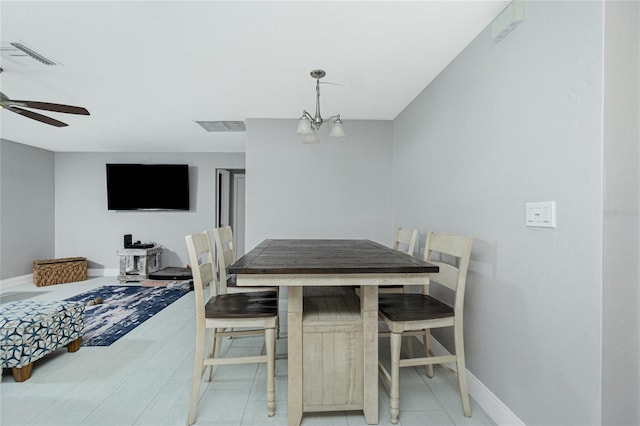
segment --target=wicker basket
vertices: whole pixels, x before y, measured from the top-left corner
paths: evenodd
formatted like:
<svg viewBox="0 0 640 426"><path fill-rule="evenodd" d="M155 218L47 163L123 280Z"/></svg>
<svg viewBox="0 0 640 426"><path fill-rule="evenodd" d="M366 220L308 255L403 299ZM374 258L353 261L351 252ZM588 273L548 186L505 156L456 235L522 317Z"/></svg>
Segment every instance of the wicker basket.
<svg viewBox="0 0 640 426"><path fill-rule="evenodd" d="M71 258L65 258L41 260L35 260L33 263L33 280L36 286L45 286L78 281L87 280L87 260L83 257L73 257Z"/></svg>

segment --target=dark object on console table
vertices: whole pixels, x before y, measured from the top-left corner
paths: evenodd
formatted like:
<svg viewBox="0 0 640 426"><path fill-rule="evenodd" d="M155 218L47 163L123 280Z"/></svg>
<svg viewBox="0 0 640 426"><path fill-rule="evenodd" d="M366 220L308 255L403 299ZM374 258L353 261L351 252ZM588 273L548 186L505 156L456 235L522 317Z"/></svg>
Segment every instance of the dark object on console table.
<svg viewBox="0 0 640 426"><path fill-rule="evenodd" d="M33 260L33 282L37 287L87 280L87 259L84 257L71 257L66 258L39 260Z"/></svg>
<svg viewBox="0 0 640 426"><path fill-rule="evenodd" d="M138 249L145 249L152 248L156 245L153 243L142 243L138 241L138 242L130 244L127 246L125 246L125 248Z"/></svg>
<svg viewBox="0 0 640 426"><path fill-rule="evenodd" d="M188 280L193 278L191 269L187 268L177 267L165 267L153 273L149 274L149 279L158 280Z"/></svg>

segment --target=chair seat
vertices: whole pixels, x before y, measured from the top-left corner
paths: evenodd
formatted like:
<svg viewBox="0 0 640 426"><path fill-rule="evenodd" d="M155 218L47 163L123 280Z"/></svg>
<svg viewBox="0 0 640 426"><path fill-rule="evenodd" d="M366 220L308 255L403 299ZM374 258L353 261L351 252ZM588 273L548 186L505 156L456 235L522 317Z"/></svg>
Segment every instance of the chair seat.
<svg viewBox="0 0 640 426"><path fill-rule="evenodd" d="M392 321L417 321L450 317L454 316L454 312L453 308L428 295L416 294L381 294L379 297L379 311Z"/></svg>
<svg viewBox="0 0 640 426"><path fill-rule="evenodd" d="M278 304L277 293L274 291L261 291L257 292L226 294L215 296L208 301L205 307L205 318L255 318L276 316L278 312Z"/></svg>

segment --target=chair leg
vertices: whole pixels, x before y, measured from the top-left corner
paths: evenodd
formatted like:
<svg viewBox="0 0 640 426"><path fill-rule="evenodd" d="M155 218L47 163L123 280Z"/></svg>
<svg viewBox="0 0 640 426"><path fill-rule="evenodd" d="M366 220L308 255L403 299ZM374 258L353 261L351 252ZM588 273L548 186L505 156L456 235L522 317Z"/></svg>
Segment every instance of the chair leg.
<svg viewBox="0 0 640 426"><path fill-rule="evenodd" d="M399 416L399 372L400 354L402 338L402 334L398 333L391 333L390 340L391 368L390 375L391 375L390 396L390 420L392 424L397 424Z"/></svg>
<svg viewBox="0 0 640 426"><path fill-rule="evenodd" d="M280 339L281 334L280 323L280 288L278 287L277 286L276 291L277 309L278 315L276 319L276 339Z"/></svg>
<svg viewBox="0 0 640 426"><path fill-rule="evenodd" d="M414 357L413 336L409 335L407 336L405 336L407 344L407 349L409 359L410 358L414 358Z"/></svg>
<svg viewBox="0 0 640 426"><path fill-rule="evenodd" d="M268 416L271 417L275 415L275 338L276 332L274 328L265 328L265 347L267 358L267 400Z"/></svg>
<svg viewBox="0 0 640 426"><path fill-rule="evenodd" d="M431 342L431 336L430 329L425 329L423 338L424 340L424 356L429 358L431 349L430 350ZM432 378L434 375L434 369L433 364L428 364L430 365L426 365L426 371L427 377Z"/></svg>
<svg viewBox="0 0 640 426"><path fill-rule="evenodd" d="M216 337L214 340L214 346L213 357L216 358L220 356L221 346L222 342L222 338L220 337ZM224 331L224 329L217 329L217 331Z"/></svg>
<svg viewBox="0 0 640 426"><path fill-rule="evenodd" d="M220 337L218 337L218 331L224 331L224 328L212 328L210 332L209 350L207 352L207 358L217 358L220 353ZM208 383L213 379L213 365L208 365L204 370L205 377ZM216 353L216 344L218 345Z"/></svg>
<svg viewBox="0 0 640 426"><path fill-rule="evenodd" d="M460 391L464 414L467 417L471 417L471 412L467 381L466 368L464 349L464 344L462 327L454 327L454 340L456 356L457 373Z"/></svg>
<svg viewBox="0 0 640 426"><path fill-rule="evenodd" d="M194 361L191 395L190 402L187 423L187 425L192 425L195 421L200 390L201 378L202 380L203 366L204 347L205 339L205 330L203 324L202 326L198 325L198 329L196 335L196 339Z"/></svg>

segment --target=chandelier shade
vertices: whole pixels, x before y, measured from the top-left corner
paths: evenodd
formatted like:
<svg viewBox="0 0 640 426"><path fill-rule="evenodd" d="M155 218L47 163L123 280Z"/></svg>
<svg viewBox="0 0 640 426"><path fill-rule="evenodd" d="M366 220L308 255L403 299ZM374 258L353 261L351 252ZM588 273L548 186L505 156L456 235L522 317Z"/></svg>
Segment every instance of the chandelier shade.
<svg viewBox="0 0 640 426"><path fill-rule="evenodd" d="M304 116L299 119L298 126L296 132L296 134L303 135L308 135L312 134L313 131L311 125L311 120Z"/></svg>
<svg viewBox="0 0 640 426"><path fill-rule="evenodd" d="M339 116L338 114L338 116L334 122L330 133L329 136L335 138L344 138L345 136L344 128L343 123Z"/></svg>

